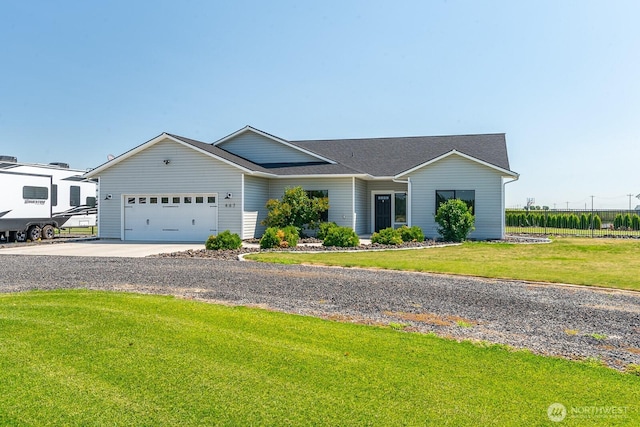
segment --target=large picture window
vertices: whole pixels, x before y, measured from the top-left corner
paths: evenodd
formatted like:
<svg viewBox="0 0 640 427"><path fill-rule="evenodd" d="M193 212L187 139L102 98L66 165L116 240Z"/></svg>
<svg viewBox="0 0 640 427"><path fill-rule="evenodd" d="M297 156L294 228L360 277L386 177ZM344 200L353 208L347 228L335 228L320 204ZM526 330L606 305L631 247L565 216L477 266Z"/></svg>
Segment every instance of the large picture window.
<svg viewBox="0 0 640 427"><path fill-rule="evenodd" d="M309 198L326 198L328 201L328 190L306 190L306 193ZM320 220L323 222L328 222L328 210L323 212L322 212L320 216Z"/></svg>
<svg viewBox="0 0 640 427"><path fill-rule="evenodd" d="M445 202L450 199L459 199L466 203L471 213L475 215L475 190L436 190L436 213L441 204Z"/></svg>

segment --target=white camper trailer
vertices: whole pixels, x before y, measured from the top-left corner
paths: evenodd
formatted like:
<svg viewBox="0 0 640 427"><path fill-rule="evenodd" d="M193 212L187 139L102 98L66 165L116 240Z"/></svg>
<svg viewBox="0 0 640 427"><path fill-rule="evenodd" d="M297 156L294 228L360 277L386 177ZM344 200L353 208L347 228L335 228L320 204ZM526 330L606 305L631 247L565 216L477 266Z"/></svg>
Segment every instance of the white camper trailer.
<svg viewBox="0 0 640 427"><path fill-rule="evenodd" d="M82 178L84 171L69 169L68 165L61 163L53 163L48 165L32 164L20 164L14 157L0 156L0 240L9 241L23 241L27 240L50 239L54 237L55 228L95 226L97 214L96 201L96 182Z"/></svg>

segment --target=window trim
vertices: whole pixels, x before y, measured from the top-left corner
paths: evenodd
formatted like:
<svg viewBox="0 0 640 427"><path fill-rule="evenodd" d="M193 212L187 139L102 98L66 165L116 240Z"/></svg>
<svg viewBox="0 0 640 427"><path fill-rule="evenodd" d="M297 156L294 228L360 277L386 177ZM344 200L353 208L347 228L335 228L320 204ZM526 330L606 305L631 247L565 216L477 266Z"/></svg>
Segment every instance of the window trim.
<svg viewBox="0 0 640 427"><path fill-rule="evenodd" d="M453 192L453 197L448 198L443 201L446 201L452 199L457 199L461 200L466 203L472 215L475 215L476 209L476 189L470 190L464 190L460 189L456 190L446 189L439 189L441 190L435 189L435 213L437 214L440 204L445 202L438 202L439 197L438 193L443 192ZM473 192L473 199L471 205L466 200L456 196L458 192Z"/></svg>

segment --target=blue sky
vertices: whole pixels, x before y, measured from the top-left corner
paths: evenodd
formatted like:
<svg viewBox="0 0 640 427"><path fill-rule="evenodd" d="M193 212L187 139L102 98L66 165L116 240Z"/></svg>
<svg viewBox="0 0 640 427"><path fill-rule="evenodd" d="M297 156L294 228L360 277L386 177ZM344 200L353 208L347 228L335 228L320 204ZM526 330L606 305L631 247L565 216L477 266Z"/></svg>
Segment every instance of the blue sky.
<svg viewBox="0 0 640 427"><path fill-rule="evenodd" d="M627 208L631 193L633 207L640 203L640 124L640 2L634 1L326 1L99 1L2 1L3 24L0 28L0 154L12 155L25 162L67 162L77 168L93 168L105 162L108 154L119 155L165 131L212 142L248 124L288 140L506 132L511 168L522 175L519 181L507 185L507 206L521 206L532 196L538 205L577 208L590 207L592 194L596 207Z"/></svg>

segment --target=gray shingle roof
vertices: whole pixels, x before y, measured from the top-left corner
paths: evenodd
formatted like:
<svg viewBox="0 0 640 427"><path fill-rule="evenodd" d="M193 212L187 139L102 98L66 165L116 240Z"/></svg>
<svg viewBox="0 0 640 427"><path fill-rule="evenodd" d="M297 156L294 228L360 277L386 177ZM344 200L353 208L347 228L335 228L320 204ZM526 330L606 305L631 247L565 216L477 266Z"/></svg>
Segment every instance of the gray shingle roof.
<svg viewBox="0 0 640 427"><path fill-rule="evenodd" d="M277 175L287 176L304 175L356 175L361 174L361 172L340 164L331 164L318 162L309 164L281 165L260 165L243 158L211 144L172 134L167 133L167 135L180 140L202 150L210 153L252 171L261 172Z"/></svg>
<svg viewBox="0 0 640 427"><path fill-rule="evenodd" d="M388 177L395 176L454 150L505 170L510 170L504 133L492 134L376 138L352 139L287 141L292 144L337 162L337 164L324 164L320 162L306 164L284 165L259 165L211 144L175 135L169 134L173 137L249 170L282 176L303 175L353 175L366 174L376 177Z"/></svg>
<svg viewBox="0 0 640 427"><path fill-rule="evenodd" d="M434 159L453 150L460 152L490 164L510 171L506 145L505 134L494 134L404 137L328 140L306 140L290 142L303 148L334 160L341 164L358 171L379 177L385 177L394 176Z"/></svg>
<svg viewBox="0 0 640 427"><path fill-rule="evenodd" d="M172 134L167 133L167 135L180 140L202 150L210 153L251 171L256 171L260 172L271 173L269 170L242 157L238 156L211 144Z"/></svg>

